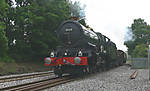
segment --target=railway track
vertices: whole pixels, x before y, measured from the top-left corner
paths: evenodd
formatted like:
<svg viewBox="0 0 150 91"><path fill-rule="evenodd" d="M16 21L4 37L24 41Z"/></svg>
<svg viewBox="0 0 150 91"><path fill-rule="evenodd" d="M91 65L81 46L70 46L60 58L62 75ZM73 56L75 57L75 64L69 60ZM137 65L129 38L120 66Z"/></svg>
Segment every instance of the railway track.
<svg viewBox="0 0 150 91"><path fill-rule="evenodd" d="M14 86L1 89L0 90L1 91L1 90L4 91L37 91L52 87L57 85L69 82L74 80L74 78L72 76L68 75L66 76L61 77L63 78L58 78L58 77L47 79L40 81L30 83Z"/></svg>
<svg viewBox="0 0 150 91"><path fill-rule="evenodd" d="M21 80L35 78L36 77L40 77L47 76L54 73L52 72L54 71L49 71L47 72L43 72L35 73L27 74L19 75L15 75L10 77L6 77L0 78L0 83L8 82Z"/></svg>

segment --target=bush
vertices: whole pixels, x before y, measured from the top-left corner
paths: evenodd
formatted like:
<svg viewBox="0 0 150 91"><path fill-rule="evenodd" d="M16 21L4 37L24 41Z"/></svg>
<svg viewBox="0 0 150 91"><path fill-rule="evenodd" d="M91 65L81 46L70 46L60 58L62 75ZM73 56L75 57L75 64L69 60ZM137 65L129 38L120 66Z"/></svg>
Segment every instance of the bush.
<svg viewBox="0 0 150 91"><path fill-rule="evenodd" d="M2 56L4 57L0 57L0 61L3 62L13 62L14 60L7 56Z"/></svg>

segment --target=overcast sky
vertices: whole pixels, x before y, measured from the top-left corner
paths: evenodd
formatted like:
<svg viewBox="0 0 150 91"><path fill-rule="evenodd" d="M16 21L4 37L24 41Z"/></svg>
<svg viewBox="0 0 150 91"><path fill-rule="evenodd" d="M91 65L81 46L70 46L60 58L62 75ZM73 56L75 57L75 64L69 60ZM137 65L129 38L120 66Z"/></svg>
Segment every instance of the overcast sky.
<svg viewBox="0 0 150 91"><path fill-rule="evenodd" d="M123 45L125 40L125 36L128 30L127 27L128 27L132 24L134 19L141 18L145 20L149 25L150 23L150 0L71 0L74 1L80 1L81 3L86 5L85 11L86 11L85 13L87 21L87 24L92 27L95 31L100 32L104 35L105 35L111 39L112 41L116 43L118 49L122 49L122 50L126 51L127 49L125 45Z"/></svg>

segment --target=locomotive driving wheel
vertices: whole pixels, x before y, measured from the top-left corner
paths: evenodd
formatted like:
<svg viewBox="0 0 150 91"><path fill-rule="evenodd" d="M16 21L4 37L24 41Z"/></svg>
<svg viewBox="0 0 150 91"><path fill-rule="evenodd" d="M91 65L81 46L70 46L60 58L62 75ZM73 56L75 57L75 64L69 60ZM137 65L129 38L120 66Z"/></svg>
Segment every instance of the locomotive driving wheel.
<svg viewBox="0 0 150 91"><path fill-rule="evenodd" d="M90 73L95 73L96 71L96 66L94 65L89 65L86 70L87 70L87 73L92 74Z"/></svg>

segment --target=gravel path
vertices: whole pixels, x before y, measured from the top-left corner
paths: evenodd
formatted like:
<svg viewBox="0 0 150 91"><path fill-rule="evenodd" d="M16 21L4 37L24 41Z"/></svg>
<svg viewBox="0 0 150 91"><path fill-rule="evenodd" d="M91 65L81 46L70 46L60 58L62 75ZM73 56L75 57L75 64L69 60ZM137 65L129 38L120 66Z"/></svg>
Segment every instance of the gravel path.
<svg viewBox="0 0 150 91"><path fill-rule="evenodd" d="M45 90L43 91L150 91L150 81L148 81L149 75L148 70L144 69L140 69L138 70L138 74L136 78L137 79L129 79L131 74L136 70L133 70L131 69L127 66L122 66L108 71L107 72L103 72L98 74L92 75L88 77L84 77L82 80L78 80L68 83L61 85Z"/></svg>

